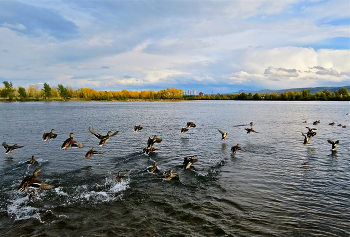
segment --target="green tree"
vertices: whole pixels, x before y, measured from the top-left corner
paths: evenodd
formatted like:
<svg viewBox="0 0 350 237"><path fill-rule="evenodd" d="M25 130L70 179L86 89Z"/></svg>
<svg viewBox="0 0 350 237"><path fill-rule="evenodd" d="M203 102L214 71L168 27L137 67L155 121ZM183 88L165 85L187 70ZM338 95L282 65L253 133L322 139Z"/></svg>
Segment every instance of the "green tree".
<svg viewBox="0 0 350 237"><path fill-rule="evenodd" d="M22 100L26 100L28 96L27 95L25 88L21 87L18 87L18 91L19 95Z"/></svg>
<svg viewBox="0 0 350 237"><path fill-rule="evenodd" d="M44 83L44 89L43 90L44 96L46 99L51 97L51 87L48 85L50 84Z"/></svg>
<svg viewBox="0 0 350 237"><path fill-rule="evenodd" d="M11 100L13 99L15 90L13 87L12 82L4 81L3 83L5 87L2 91L1 89L1 97L7 98L7 97Z"/></svg>
<svg viewBox="0 0 350 237"><path fill-rule="evenodd" d="M254 100L261 100L261 96L257 93L255 93L252 98Z"/></svg>
<svg viewBox="0 0 350 237"><path fill-rule="evenodd" d="M62 84L58 84L58 88L57 90L62 98L66 98L69 97L69 93L67 88L65 88Z"/></svg>

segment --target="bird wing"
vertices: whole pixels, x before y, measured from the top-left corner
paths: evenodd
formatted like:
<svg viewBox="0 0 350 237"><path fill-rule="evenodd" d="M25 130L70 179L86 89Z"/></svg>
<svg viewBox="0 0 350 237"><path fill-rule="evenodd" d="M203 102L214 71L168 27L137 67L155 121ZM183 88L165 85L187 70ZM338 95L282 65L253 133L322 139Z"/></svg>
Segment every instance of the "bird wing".
<svg viewBox="0 0 350 237"><path fill-rule="evenodd" d="M224 132L218 129L218 130L223 136Z"/></svg>
<svg viewBox="0 0 350 237"><path fill-rule="evenodd" d="M160 138L156 138L155 137L154 142L161 143L162 139Z"/></svg>
<svg viewBox="0 0 350 237"><path fill-rule="evenodd" d="M56 138L57 136L57 134L56 133L52 133L50 137L52 138Z"/></svg>
<svg viewBox="0 0 350 237"><path fill-rule="evenodd" d="M5 142L3 142L2 145L5 149L8 149L10 146Z"/></svg>
<svg viewBox="0 0 350 237"><path fill-rule="evenodd" d="M43 140L46 140L46 138L48 135L48 133L44 133L43 136Z"/></svg>
<svg viewBox="0 0 350 237"><path fill-rule="evenodd" d="M13 148L14 149L21 148L25 146L14 145Z"/></svg>
<svg viewBox="0 0 350 237"><path fill-rule="evenodd" d="M327 140L330 144L334 144L334 141L332 140Z"/></svg>
<svg viewBox="0 0 350 237"><path fill-rule="evenodd" d="M105 152L103 151L95 151L95 150L91 153L96 154L103 154Z"/></svg>
<svg viewBox="0 0 350 237"><path fill-rule="evenodd" d="M109 136L114 136L118 134L120 132L118 131L115 132Z"/></svg>
<svg viewBox="0 0 350 237"><path fill-rule="evenodd" d="M70 142L71 142L71 138L67 138L69 139L66 139L62 145L61 149L62 147L62 149L71 145Z"/></svg>
<svg viewBox="0 0 350 237"><path fill-rule="evenodd" d="M98 139L102 139L104 136L96 132L90 127L89 128L90 133L91 133L97 137Z"/></svg>
<svg viewBox="0 0 350 237"><path fill-rule="evenodd" d="M36 180L36 181L32 183L29 185L30 187L39 188L44 190L48 190L53 188L55 186L50 185L38 180Z"/></svg>
<svg viewBox="0 0 350 237"><path fill-rule="evenodd" d="M334 143L337 144L339 143L339 140L338 140Z"/></svg>

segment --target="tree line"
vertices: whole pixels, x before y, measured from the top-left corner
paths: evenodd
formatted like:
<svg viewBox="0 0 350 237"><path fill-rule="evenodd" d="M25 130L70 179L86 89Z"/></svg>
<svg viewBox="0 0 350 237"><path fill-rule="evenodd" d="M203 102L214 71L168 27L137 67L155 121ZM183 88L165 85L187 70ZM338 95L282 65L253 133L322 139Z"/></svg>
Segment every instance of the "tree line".
<svg viewBox="0 0 350 237"><path fill-rule="evenodd" d="M202 95L204 96L198 95L188 95L184 96L184 100L275 100L292 101L297 100L295 101L300 101L321 100L319 101L337 100L335 101L341 100L350 101L350 95L348 89L342 88L333 92L333 93L328 90L324 90L321 92L316 92L315 94L311 94L310 91L305 89L300 92L295 92L291 91L283 93L261 94L256 93L254 94L250 93L230 94Z"/></svg>
<svg viewBox="0 0 350 237"><path fill-rule="evenodd" d="M40 101L55 100L62 101L74 99L83 100L103 100L107 101L118 100L122 101L129 100L178 100L183 99L183 89L169 88L162 90L156 92L152 90L142 91L129 91L125 90L119 91L98 91L88 88L81 88L76 90L69 86L64 86L60 84L56 87L51 87L48 83L44 83L43 88L40 88L39 85L31 85L27 88L22 87L14 88L12 82L3 81L4 88L0 88L0 97L10 101L16 100L17 101Z"/></svg>
<svg viewBox="0 0 350 237"><path fill-rule="evenodd" d="M40 101L55 100L62 101L74 99L81 100L95 100L108 101L117 100L121 101L132 100L284 100L288 101L301 100L320 100L324 101L333 100L341 100L350 101L350 96L349 92L346 88L342 88L333 92L326 90L312 94L307 90L305 89L300 92L295 92L291 91L283 93L262 94L254 93L256 94L248 93L233 94L199 95L184 95L183 89L169 88L162 90L156 92L152 90L138 91L130 91L126 90L116 91L98 91L88 88L81 88L76 90L69 86L64 86L60 84L56 87L51 87L48 83L44 83L43 88L38 85L30 85L26 88L22 87L14 88L12 82L3 81L4 88L0 88L0 97L6 100L13 101Z"/></svg>

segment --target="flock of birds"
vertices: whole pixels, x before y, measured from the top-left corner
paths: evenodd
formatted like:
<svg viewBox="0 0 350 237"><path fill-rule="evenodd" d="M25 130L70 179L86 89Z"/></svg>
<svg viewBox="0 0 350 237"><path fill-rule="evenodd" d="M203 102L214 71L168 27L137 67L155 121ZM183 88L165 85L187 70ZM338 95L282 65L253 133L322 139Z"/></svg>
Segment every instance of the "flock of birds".
<svg viewBox="0 0 350 237"><path fill-rule="evenodd" d="M55 187L38 180L38 174L42 169L36 169L33 173L33 175L26 176L21 183L18 188L19 191L25 191L26 188L38 188L46 190ZM149 137L147 142L147 146L143 148L143 152L149 155L157 150L161 148L155 148L154 145L162 142L162 139L154 135L153 138ZM89 128L90 133L100 140L99 146L105 146L106 142L112 137L118 134L118 131L114 132L108 131L106 135L102 135L96 132L90 127ZM74 133L70 133L68 138L63 142L61 149L76 148L83 148L84 145L75 141L73 137ZM310 141L317 133L315 128L306 127L308 130L306 134L301 132L304 137L304 141L303 144L308 144ZM184 158L183 165L183 169L190 169L192 164L198 161L196 156L188 156ZM24 147L17 144L11 146L4 142L2 144L6 150L6 154L11 153L16 149ZM179 175L170 170L169 172L163 172L163 177L168 180L179 179ZM105 152L95 150L97 147L92 147L85 155L85 159L90 159L95 154L102 154ZM48 141L57 137L57 133L54 133L55 129L53 129L49 132L43 134L43 140ZM195 128L196 124L192 122L187 122L187 125L181 129L181 133L185 133L191 128ZM122 181L127 174L122 175L122 171L116 175L109 172L114 177L116 182ZM238 145L230 147L233 154L239 151L247 151ZM151 173L158 172L157 162L154 162L154 165L146 169ZM336 151L339 141L327 140L332 146L332 151ZM248 135L250 132L259 133L253 129L253 122L250 122L250 127L245 129ZM228 134L218 129L218 130L222 136L221 140L226 140ZM133 127L135 132L142 130L142 125L137 125ZM27 163L29 164L33 164L37 162L33 156ZM321 120L313 121L313 125L319 124ZM328 124L332 126L336 124L333 122ZM339 124L342 128L346 128L346 126ZM236 125L239 126L248 126L246 125ZM307 121L302 122L307 124Z"/></svg>

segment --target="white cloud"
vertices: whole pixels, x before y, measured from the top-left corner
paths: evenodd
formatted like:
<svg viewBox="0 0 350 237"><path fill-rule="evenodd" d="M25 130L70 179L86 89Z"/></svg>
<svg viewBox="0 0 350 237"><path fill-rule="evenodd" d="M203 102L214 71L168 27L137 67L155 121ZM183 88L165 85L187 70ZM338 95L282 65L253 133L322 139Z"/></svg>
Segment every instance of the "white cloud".
<svg viewBox="0 0 350 237"><path fill-rule="evenodd" d="M27 28L22 24L14 24L5 23L1 24L1 26L6 28L13 29L22 30L26 30Z"/></svg>

